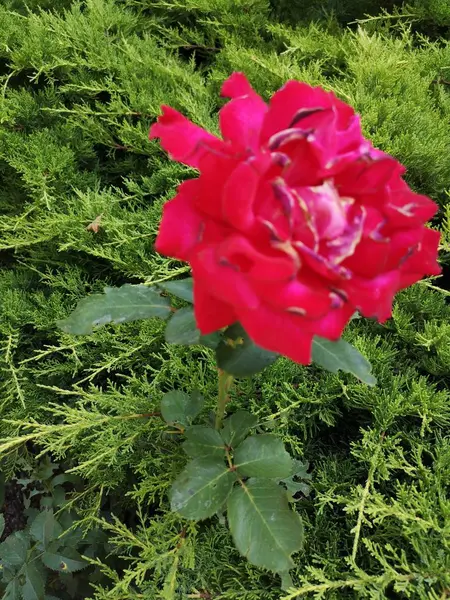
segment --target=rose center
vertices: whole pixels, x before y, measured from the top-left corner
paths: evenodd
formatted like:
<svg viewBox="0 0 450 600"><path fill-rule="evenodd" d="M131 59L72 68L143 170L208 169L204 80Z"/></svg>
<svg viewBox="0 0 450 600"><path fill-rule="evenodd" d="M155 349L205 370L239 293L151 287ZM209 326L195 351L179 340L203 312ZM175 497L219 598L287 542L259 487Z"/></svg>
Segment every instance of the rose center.
<svg viewBox="0 0 450 600"><path fill-rule="evenodd" d="M351 198L341 197L332 182L326 181L322 185L308 188L306 193L302 190L301 195L308 207L309 212L313 216L317 233L320 239L333 240L340 237L343 233L348 223L348 210L355 201Z"/></svg>

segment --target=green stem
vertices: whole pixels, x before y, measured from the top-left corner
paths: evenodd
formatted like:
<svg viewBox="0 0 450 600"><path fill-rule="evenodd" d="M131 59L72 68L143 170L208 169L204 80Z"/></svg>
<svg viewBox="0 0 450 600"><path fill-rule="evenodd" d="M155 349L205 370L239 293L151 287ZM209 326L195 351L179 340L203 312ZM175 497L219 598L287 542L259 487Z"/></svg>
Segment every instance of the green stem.
<svg viewBox="0 0 450 600"><path fill-rule="evenodd" d="M215 427L217 431L220 429L224 417L226 404L229 400L228 393L232 384L233 380L233 376L224 371L219 369L218 390L218 399L216 409Z"/></svg>

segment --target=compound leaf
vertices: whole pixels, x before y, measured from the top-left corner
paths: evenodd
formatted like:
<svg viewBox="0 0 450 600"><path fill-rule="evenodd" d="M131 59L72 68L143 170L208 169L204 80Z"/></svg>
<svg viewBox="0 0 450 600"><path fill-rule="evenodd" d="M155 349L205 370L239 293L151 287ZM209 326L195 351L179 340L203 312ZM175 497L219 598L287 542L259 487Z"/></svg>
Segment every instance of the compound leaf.
<svg viewBox="0 0 450 600"><path fill-rule="evenodd" d="M23 570L23 574L25 575L25 581L22 587L22 594L23 600L42 600L44 595L46 578L43 571L45 570L39 568L36 559L26 564Z"/></svg>
<svg viewBox="0 0 450 600"><path fill-rule="evenodd" d="M262 435L254 435L247 438L236 448L234 455L234 463L240 475L250 477L273 478L281 478L288 477L292 472L292 459L286 450L282 441L278 438L270 434L264 434Z"/></svg>
<svg viewBox="0 0 450 600"><path fill-rule="evenodd" d="M189 395L184 392L177 390L172 390L164 395L161 401L161 413L165 421L170 424L178 423L187 426L199 413L203 406L204 398L196 389Z"/></svg>
<svg viewBox="0 0 450 600"><path fill-rule="evenodd" d="M30 525L30 533L33 539L40 543L46 549L50 542L56 539L61 535L63 531L62 527L56 519L52 509L49 510L45 509L39 512Z"/></svg>
<svg viewBox="0 0 450 600"><path fill-rule="evenodd" d="M313 340L312 349L312 359L314 363L333 373L337 373L340 370L352 374L366 384L372 386L376 385L377 381L371 372L372 368L371 365L363 355L354 347L343 339L336 341L331 341L321 337L315 336Z"/></svg>
<svg viewBox="0 0 450 600"><path fill-rule="evenodd" d="M303 528L299 515L291 510L287 499L285 490L271 480L251 479L234 489L228 500L228 519L231 532L237 549L255 566L263 568L279 573L284 573L294 566L291 556L293 552L300 550L303 540Z"/></svg>
<svg viewBox="0 0 450 600"><path fill-rule="evenodd" d="M225 445L220 435L216 430L206 426L199 425L197 426L188 427L185 432L186 440L183 444L183 448L187 455L193 458L211 456L224 457L225 453Z"/></svg>
<svg viewBox="0 0 450 600"><path fill-rule="evenodd" d="M42 558L43 563L50 569L56 571L64 573L72 573L86 568L88 564L81 556L78 552L73 549L67 548L63 548L55 552L47 551L43 553Z"/></svg>
<svg viewBox="0 0 450 600"><path fill-rule="evenodd" d="M160 287L171 294L192 304L193 302L193 278L186 278L186 279L170 281L159 284L159 288Z"/></svg>
<svg viewBox="0 0 450 600"><path fill-rule="evenodd" d="M224 424L221 433L222 438L226 445L235 448L245 439L251 429L256 425L258 421L257 417L244 410L234 413L224 421Z"/></svg>
<svg viewBox="0 0 450 600"><path fill-rule="evenodd" d="M170 301L162 296L156 291L145 285L136 285L126 284L118 288L106 287L103 294L94 294L79 301L77 306L70 316L63 320L58 322L59 327L68 334L83 335L92 333L94 327L110 323L121 323L141 319L156 317L166 319L171 313Z"/></svg>
<svg viewBox="0 0 450 600"><path fill-rule="evenodd" d="M229 496L236 478L236 474L225 466L224 461L213 457L203 457L192 460L174 482L171 492L171 506L172 510L189 519L200 520L210 517L221 509Z"/></svg>
<svg viewBox="0 0 450 600"><path fill-rule="evenodd" d="M23 531L16 531L5 539L0 545L0 559L8 565L15 566L21 566L26 560L29 547L29 538Z"/></svg>

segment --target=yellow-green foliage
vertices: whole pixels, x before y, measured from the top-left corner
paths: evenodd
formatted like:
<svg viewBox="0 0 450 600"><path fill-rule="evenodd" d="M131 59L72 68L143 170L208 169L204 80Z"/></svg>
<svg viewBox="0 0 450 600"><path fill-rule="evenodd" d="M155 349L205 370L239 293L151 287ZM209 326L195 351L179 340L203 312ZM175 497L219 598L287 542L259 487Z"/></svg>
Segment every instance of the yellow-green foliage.
<svg viewBox="0 0 450 600"><path fill-rule="evenodd" d="M441 253L444 266L449 264L450 118L450 43L436 36L447 34L450 21L448 2L435 0L394 7L392 2L320 2L264 0L89 0L77 2L6 0L0 7L0 374L0 400L3 467L11 477L24 453L49 452L86 479L86 492L74 501L90 526L98 525L98 509L116 515L102 524L110 538L112 552L125 558L126 567L102 566L110 581L91 592L97 600L216 598L235 600L258 600L306 598L445 599L450 590L450 393L450 315L448 279L422 282L399 295L392 320L383 326L363 320L353 321L346 335L371 361L380 384L372 390L348 376L328 374L316 368L303 368L284 360L234 390L230 410L249 408L266 428L280 435L293 455L311 462L312 495L296 504L306 526L306 547L295 557L294 592L281 593L278 579L251 567L235 551L226 526L216 519L196 525L186 524L168 511L167 489L185 461L177 436L168 433L156 413L163 393L171 389L202 389L206 398L205 416L213 406L216 386L214 360L207 349L166 346L157 320L107 327L81 339L60 332L54 323L68 314L80 298L107 285L167 280L186 271L183 265L156 255L152 249L163 203L192 171L169 161L147 134L162 102L175 107L201 125L216 131L220 83L232 70L243 70L265 99L290 77L333 89L361 113L364 130L374 143L406 163L409 183L418 191L431 195L442 207L435 224L445 229Z"/></svg>

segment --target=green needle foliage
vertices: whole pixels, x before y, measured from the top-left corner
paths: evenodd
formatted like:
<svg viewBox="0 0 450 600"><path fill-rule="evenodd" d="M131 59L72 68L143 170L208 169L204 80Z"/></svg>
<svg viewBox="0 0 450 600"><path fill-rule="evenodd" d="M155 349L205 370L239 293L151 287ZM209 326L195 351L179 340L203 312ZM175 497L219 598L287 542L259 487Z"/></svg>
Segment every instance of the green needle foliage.
<svg viewBox="0 0 450 600"><path fill-rule="evenodd" d="M4 0L0 6L0 462L6 479L21 476L24 463L33 463L39 453L47 454L84 479L85 487L70 499L86 530L103 530L108 536L109 559L94 555L88 559L105 576L90 589L94 600L168 599L291 600L296 598L444 600L450 590L450 393L450 316L449 293L450 235L450 42L450 12L447 0L374 1L236 0L31 0ZM184 265L157 255L152 248L164 203L193 171L170 161L147 133L164 102L216 132L220 83L234 70L242 70L266 99L288 79L300 79L332 89L361 113L364 132L378 146L406 164L408 181L416 191L430 195L442 207L433 225L442 228L443 278L422 282L397 296L393 318L383 326L363 319L353 319L344 337L371 362L378 385L369 387L341 370L331 374L318 366L303 368L281 358L251 379L240 379L231 393L230 412L249 410L257 422L228 424L230 438L244 438L258 422L256 435L273 434L299 464L299 475L285 481L304 526L304 546L294 552L289 591L280 592L281 577L249 564L236 549L227 523L216 517L195 523L169 511L171 484L188 464L181 433L193 415L174 414L172 427L160 417L160 402L169 390L202 391L204 403L196 399L204 423L216 401L215 351L205 345L166 344L162 319L110 323L81 338L57 327L85 296L127 284L160 284L190 276ZM267 493L283 484L258 480L253 493ZM238 493L232 501L246 511L249 497ZM185 310L187 340L196 338ZM233 532L245 546L245 530ZM167 411L180 405L166 400Z"/></svg>

